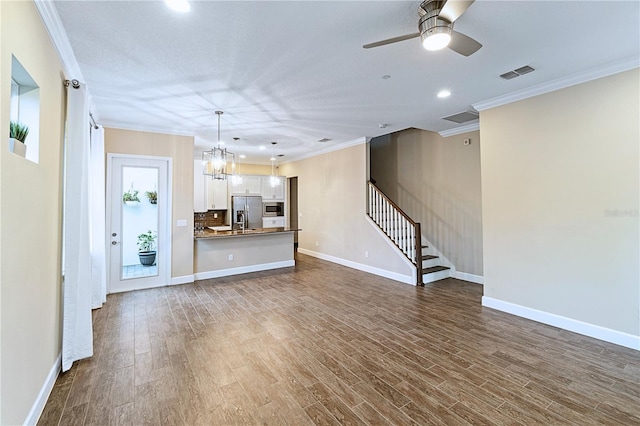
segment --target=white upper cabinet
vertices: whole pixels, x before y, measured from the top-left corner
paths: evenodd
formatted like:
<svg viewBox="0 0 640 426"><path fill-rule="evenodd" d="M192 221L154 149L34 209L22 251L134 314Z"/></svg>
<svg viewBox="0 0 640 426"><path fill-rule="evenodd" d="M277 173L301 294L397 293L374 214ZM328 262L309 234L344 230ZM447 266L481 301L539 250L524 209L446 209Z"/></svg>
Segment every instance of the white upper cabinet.
<svg viewBox="0 0 640 426"><path fill-rule="evenodd" d="M222 180L212 179L207 176L207 208L210 210L226 210L228 207L228 193L227 180Z"/></svg>
<svg viewBox="0 0 640 426"><path fill-rule="evenodd" d="M271 180L271 176L261 176L261 194L263 198L263 201L284 201L285 197L285 184L286 178L282 176L279 177L279 183L276 185L272 185Z"/></svg>
<svg viewBox="0 0 640 426"><path fill-rule="evenodd" d="M194 160L194 212L205 212L208 210L224 210L228 209L228 197L227 180L216 180L203 174L201 160Z"/></svg>
<svg viewBox="0 0 640 426"><path fill-rule="evenodd" d="M239 175L240 179L235 180L230 178L230 182L229 186L232 194L243 195L261 195L261 176L243 175Z"/></svg>

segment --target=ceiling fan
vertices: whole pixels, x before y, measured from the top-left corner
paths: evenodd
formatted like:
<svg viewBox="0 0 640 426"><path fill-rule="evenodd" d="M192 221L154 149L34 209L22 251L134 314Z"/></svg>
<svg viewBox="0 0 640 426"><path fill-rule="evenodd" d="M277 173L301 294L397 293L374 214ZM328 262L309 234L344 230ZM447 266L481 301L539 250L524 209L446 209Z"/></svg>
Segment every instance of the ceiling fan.
<svg viewBox="0 0 640 426"><path fill-rule="evenodd" d="M422 2L418 8L419 19L418 28L419 32L404 35L364 45L363 48L368 49L411 39L417 37L421 37L424 48L428 50L437 50L447 47L463 56L470 56L482 47L480 43L468 36L453 30L453 24L467 9L475 0L427 0Z"/></svg>

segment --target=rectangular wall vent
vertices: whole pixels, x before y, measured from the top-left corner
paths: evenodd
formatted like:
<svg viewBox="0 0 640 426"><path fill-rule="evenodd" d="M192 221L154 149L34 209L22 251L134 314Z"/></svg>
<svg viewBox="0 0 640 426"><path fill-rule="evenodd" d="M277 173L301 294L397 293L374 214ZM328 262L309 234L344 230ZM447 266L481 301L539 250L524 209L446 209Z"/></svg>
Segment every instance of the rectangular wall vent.
<svg viewBox="0 0 640 426"><path fill-rule="evenodd" d="M500 77L507 80L511 80L512 79L531 72L535 71L535 69L528 65L526 65L511 71L509 71L505 73L500 75Z"/></svg>
<svg viewBox="0 0 640 426"><path fill-rule="evenodd" d="M463 123L475 120L477 120L479 116L480 115L476 112L470 111L466 111L464 112L458 113L447 117L443 117L443 119L457 123Z"/></svg>

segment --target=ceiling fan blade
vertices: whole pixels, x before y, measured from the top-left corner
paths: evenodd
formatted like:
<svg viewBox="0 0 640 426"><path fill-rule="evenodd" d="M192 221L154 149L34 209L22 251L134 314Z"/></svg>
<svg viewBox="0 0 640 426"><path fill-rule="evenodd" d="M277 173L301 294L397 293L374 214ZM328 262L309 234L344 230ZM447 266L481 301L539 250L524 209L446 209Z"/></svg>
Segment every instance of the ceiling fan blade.
<svg viewBox="0 0 640 426"><path fill-rule="evenodd" d="M462 55L466 56L470 56L482 47L480 43L470 37L463 34L454 30L452 33L452 37L448 47L452 50Z"/></svg>
<svg viewBox="0 0 640 426"><path fill-rule="evenodd" d="M363 48L367 49L381 46L398 42L421 36L420 35L419 31L418 33L414 33L396 37L376 42L364 45Z"/></svg>
<svg viewBox="0 0 640 426"><path fill-rule="evenodd" d="M438 16L447 20L452 23L456 21L467 9L475 0L448 0L442 8Z"/></svg>

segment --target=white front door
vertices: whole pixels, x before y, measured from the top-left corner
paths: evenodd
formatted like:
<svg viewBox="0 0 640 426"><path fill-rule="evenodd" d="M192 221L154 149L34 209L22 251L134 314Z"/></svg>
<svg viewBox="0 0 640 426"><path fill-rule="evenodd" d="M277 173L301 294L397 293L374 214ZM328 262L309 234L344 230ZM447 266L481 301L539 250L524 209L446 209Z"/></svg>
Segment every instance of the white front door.
<svg viewBox="0 0 640 426"><path fill-rule="evenodd" d="M108 154L107 207L107 241L109 245L108 266L108 292L113 293L162 286L170 284L171 238L170 224L171 200L169 165L171 159L165 158L126 155L121 154Z"/></svg>

